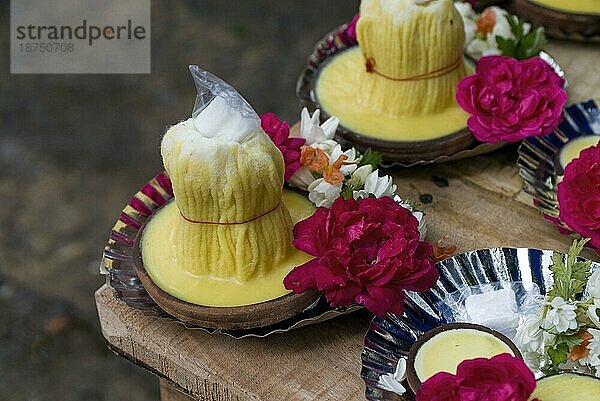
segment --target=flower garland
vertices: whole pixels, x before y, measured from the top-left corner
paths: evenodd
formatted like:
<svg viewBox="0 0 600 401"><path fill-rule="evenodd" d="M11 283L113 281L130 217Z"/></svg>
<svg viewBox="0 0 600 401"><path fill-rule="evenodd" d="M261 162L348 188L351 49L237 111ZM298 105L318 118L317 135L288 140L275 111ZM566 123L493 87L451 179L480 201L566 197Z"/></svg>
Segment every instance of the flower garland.
<svg viewBox="0 0 600 401"><path fill-rule="evenodd" d="M548 134L558 126L563 118L562 110L568 98L564 88L565 81L557 75L549 65L538 56L546 41L543 28L532 29L530 24L496 6L488 7L479 15L474 12L471 4L457 1L455 5L462 17L466 32L465 53L478 60L475 74L467 77L458 84L456 97L458 104L471 116L468 121L468 128L479 141L492 143L501 142L517 142L527 137Z"/></svg>
<svg viewBox="0 0 600 401"><path fill-rule="evenodd" d="M564 370L600 375L600 270L591 271L591 261L578 261L578 256L588 240L574 241L567 255L555 252L552 258L553 262L551 269L554 279L554 284L547 294L546 302L539 314L529 316L522 321L517 330L516 340L529 366L533 369L538 369L548 375Z"/></svg>
<svg viewBox="0 0 600 401"><path fill-rule="evenodd" d="M339 197L359 199L370 198L395 197L396 188L390 175L379 176L380 154L369 149L361 155L354 147L343 152L341 145L333 139L339 123L337 117L331 117L320 125L320 110L316 110L312 116L305 107L301 113L300 129L296 136L292 136L287 122L281 121L274 113L267 113L261 116L262 127L283 154L286 167L286 181L292 186L309 192L309 199L318 207L331 207L334 201ZM404 206L413 209L400 198L396 198Z"/></svg>
<svg viewBox="0 0 600 401"><path fill-rule="evenodd" d="M283 279L285 287L298 293L315 288L323 292L332 307L361 304L380 317L390 312L402 315L404 311L405 290L423 292L431 289L439 277L434 261L439 255L433 250L446 251L440 244L437 248L422 240L426 230L422 214L396 195L396 187L391 176L379 176L380 155L370 150L360 154L354 147L344 151L333 138L339 123L338 118L332 117L320 125L320 110L311 115L305 107L301 113L299 132L291 136L289 125L270 112L261 117L262 127L282 153L286 167L286 179L289 184L308 192L308 198L318 207L313 215L295 225L293 246L315 258L304 264L296 267Z"/></svg>
<svg viewBox="0 0 600 401"><path fill-rule="evenodd" d="M461 15L465 29L465 52L474 58L492 55L502 55L522 60L538 55L546 42L545 34L543 28L532 29L531 24L525 22L516 16L497 6L486 7L481 14L477 14L472 7L473 2L456 1L455 6Z"/></svg>
<svg viewBox="0 0 600 401"><path fill-rule="evenodd" d="M390 197L386 196L380 198L367 198L362 200L337 198L330 209L323 207L318 208L314 214L294 227L294 246L315 258L293 269L284 279L284 287L298 293L315 288L324 292L331 306L346 306L354 303L361 304L381 318L389 312L402 316L404 312L405 290L425 292L434 286L438 278L438 272L431 257L433 253L432 245L420 240L419 223L411 211L403 207Z"/></svg>

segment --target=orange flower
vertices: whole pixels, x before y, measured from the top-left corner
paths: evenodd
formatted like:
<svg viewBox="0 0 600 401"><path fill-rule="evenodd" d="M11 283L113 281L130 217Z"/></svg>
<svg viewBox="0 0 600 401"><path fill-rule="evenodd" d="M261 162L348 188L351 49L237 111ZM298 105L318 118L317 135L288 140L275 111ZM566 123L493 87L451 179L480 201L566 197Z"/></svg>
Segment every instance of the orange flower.
<svg viewBox="0 0 600 401"><path fill-rule="evenodd" d="M346 155L341 155L332 165L328 165L323 168L323 176L324 180L330 184L334 185L342 183L344 180L344 176L339 169L344 165L344 161L348 158Z"/></svg>
<svg viewBox="0 0 600 401"><path fill-rule="evenodd" d="M317 172L322 170L329 164L329 159L327 155L324 151L320 149L307 146L302 146L301 149L300 163L304 166L308 168L312 172Z"/></svg>
<svg viewBox="0 0 600 401"><path fill-rule="evenodd" d="M587 330L583 329L576 335L582 340L583 340L581 344L574 346L571 350L569 354L569 358L573 363L589 355L590 351L587 347L590 343L590 341L593 337Z"/></svg>
<svg viewBox="0 0 600 401"><path fill-rule="evenodd" d="M329 158L323 150L304 145L301 149L300 163L312 172L321 172L325 181L332 185L341 184L344 180L344 176L340 169L343 165L349 164L344 162L348 157L345 155L341 155L333 164L329 165Z"/></svg>
<svg viewBox="0 0 600 401"><path fill-rule="evenodd" d="M495 14L491 8L486 8L482 13L476 20L477 30L482 33L486 34L491 33L496 23L496 18Z"/></svg>
<svg viewBox="0 0 600 401"><path fill-rule="evenodd" d="M447 244L447 237L443 237L432 244L433 251L432 261L436 263L451 257L456 253L457 247L453 245Z"/></svg>

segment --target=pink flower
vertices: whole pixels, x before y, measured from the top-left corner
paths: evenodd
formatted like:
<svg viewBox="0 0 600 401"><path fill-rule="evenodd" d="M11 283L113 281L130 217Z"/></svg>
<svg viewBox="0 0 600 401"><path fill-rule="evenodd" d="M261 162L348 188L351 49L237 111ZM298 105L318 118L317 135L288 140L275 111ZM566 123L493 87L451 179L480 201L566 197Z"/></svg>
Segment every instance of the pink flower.
<svg viewBox="0 0 600 401"><path fill-rule="evenodd" d="M479 141L493 143L501 141L510 142L517 142L527 137L549 134L563 120L563 107L567 100L567 95L563 87L564 81L552 69L548 64L538 57L520 61L509 57L501 56L487 56L479 60L475 74L467 77L458 84L456 98L460 106L471 115L468 121L468 127Z"/></svg>
<svg viewBox="0 0 600 401"><path fill-rule="evenodd" d="M341 197L336 199L330 209L321 207L310 217L296 224L294 228L294 247L316 258L293 269L284 280L285 287L299 293L312 288L324 291L331 306L338 307L354 303L362 304L368 309L379 316L385 316L388 311L402 316L405 297L404 290L424 292L433 287L439 276L433 262L428 258L433 254L431 245L419 240L418 221L410 211L400 206L390 197L364 199L360 201Z"/></svg>
<svg viewBox="0 0 600 401"><path fill-rule="evenodd" d="M295 138L289 137L290 128L288 123L279 119L274 113L266 113L261 116L261 125L263 129L282 153L284 158L285 166L285 181L289 180L301 166L300 159L301 152L300 148L306 143L305 139L301 138Z"/></svg>
<svg viewBox="0 0 600 401"><path fill-rule="evenodd" d="M568 227L582 236L592 240L587 244L600 253L600 144L582 151L579 157L567 164L562 182L558 184L557 193L559 206L560 218Z"/></svg>
<svg viewBox="0 0 600 401"><path fill-rule="evenodd" d="M353 46L357 44L356 25L360 16L357 13L353 18L347 25L346 29L342 32L340 36L343 42L348 46Z"/></svg>
<svg viewBox="0 0 600 401"><path fill-rule="evenodd" d="M528 401L536 386L535 377L522 360L509 354L501 354L490 359L480 358L464 361L458 366L456 375L443 372L435 375L423 383L416 395L416 401Z"/></svg>

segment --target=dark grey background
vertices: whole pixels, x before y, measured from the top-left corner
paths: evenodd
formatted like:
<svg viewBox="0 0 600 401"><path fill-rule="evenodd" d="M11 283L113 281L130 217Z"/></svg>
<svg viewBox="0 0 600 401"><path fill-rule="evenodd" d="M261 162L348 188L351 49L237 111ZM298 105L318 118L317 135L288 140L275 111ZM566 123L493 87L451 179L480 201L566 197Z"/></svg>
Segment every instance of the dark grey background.
<svg viewBox="0 0 600 401"><path fill-rule="evenodd" d="M190 115L195 93L187 68L188 64L195 63L217 74L238 88L259 112L273 111L290 120L297 119L299 108L295 95L295 82L315 42L329 30L351 19L358 7L358 0L152 1L152 75L9 75L9 1L0 0L0 234L0 401L82 400L157 400L157 383L153 376L108 352L100 333L92 294L104 281L97 273L100 255L110 229L122 208L137 189L162 168L158 150L159 140L166 127Z"/></svg>

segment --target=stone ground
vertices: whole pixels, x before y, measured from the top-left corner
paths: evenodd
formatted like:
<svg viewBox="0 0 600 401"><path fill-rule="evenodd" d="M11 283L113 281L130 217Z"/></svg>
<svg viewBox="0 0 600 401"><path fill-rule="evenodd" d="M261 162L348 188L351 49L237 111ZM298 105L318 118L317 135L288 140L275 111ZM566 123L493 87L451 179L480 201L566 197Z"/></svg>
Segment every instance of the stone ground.
<svg viewBox="0 0 600 401"><path fill-rule="evenodd" d="M152 75L9 75L9 1L3 0L0 11L0 170L0 401L154 400L158 398L157 381L150 374L115 356L106 348L99 329L92 293L104 282L98 273L99 258L109 231L122 207L142 184L161 170L158 144L165 127L189 116L196 95L186 65L196 63L217 74L237 87L259 112L273 111L288 119L296 119L300 109L295 96L295 82L314 43L328 30L349 20L357 9L358 0L160 1L152 1Z"/></svg>

